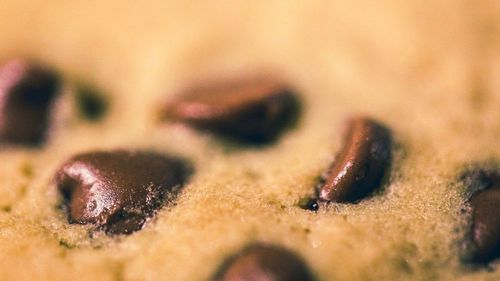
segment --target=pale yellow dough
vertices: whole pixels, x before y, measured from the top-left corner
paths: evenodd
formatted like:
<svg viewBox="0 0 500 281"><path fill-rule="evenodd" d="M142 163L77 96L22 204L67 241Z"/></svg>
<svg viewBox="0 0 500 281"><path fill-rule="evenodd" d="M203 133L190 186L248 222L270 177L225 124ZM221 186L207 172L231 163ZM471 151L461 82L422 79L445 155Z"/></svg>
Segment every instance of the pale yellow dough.
<svg viewBox="0 0 500 281"><path fill-rule="evenodd" d="M500 261L489 269L473 269L460 265L457 247L465 225L460 210L465 197L465 187L456 180L466 164L474 162L500 161L500 2L496 0L268 1L176 1L0 0L0 60L26 56L57 68L65 77L67 88L58 105L57 123L48 143L42 148L0 147L0 280L150 280L189 281L208 280L226 256L254 241L274 242L300 253L320 280L500 280ZM59 165L74 154L91 150L112 148L149 149L191 158L197 170L174 207L164 208L143 230L125 237L87 236L88 227L68 224L63 213L57 209L58 199L52 179ZM284 135L278 143L264 148L239 147L183 127L158 123L153 111L187 81L205 76L262 69L283 73L304 98L304 112L298 127ZM393 129L397 143L390 181L380 192L358 204L334 204L316 214L296 207L299 199L311 194L318 176L327 169L341 144L342 121L352 113L369 114ZM99 88L110 98L111 108L103 122L87 123L74 114L71 83L82 80Z"/></svg>

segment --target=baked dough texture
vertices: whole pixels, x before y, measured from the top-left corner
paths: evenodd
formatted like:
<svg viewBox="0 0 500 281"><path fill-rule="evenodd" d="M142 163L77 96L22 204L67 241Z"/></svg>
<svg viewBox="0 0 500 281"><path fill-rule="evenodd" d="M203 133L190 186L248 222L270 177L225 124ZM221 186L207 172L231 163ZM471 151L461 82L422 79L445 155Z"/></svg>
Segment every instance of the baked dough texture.
<svg viewBox="0 0 500 281"><path fill-rule="evenodd" d="M37 149L3 144L0 149L0 280L167 280L172 281L209 280L224 259L249 244L257 241L278 244L300 254L320 280L500 280L500 261L479 269L460 263L459 247L468 219L461 211L468 190L458 179L461 172L471 163L500 163L500 2L496 0L471 1L364 0L300 1L85 1L0 0L0 61L13 57L29 58L59 70L67 84L58 105L53 128L47 143ZM182 156L192 160L195 172L179 196L176 204L162 209L142 230L127 236L90 235L88 226L68 224L52 178L60 165L71 156L82 152L110 149L141 149ZM186 84L201 77L223 76L248 71L273 71L285 76L302 97L303 111L299 123L274 144L263 146L238 145L173 123L160 124L155 113L160 101L167 100ZM392 129L396 145L389 180L378 192L357 204L333 203L315 213L297 207L300 199L311 195L320 175L329 167L341 145L343 120L357 113L369 115ZM109 110L101 122L87 122L74 113L74 83L87 83L101 90L109 100Z"/></svg>

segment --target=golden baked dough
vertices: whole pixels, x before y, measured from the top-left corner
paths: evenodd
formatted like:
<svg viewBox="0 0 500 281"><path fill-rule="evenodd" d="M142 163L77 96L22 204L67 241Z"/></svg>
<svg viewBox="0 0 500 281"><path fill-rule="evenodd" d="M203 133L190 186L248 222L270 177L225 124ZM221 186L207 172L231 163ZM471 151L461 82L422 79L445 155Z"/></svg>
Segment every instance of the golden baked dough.
<svg viewBox="0 0 500 281"><path fill-rule="evenodd" d="M496 0L435 1L399 0L366 1L195 1L71 1L5 0L0 1L0 62L12 57L30 58L56 68L69 83L58 107L56 124L46 145L38 149L2 145L0 152L0 280L208 280L226 257L253 241L272 242L299 253L320 280L500 280L500 262L493 263L490 269L462 266L458 254L465 223L460 210L465 199L465 187L456 179L467 164L500 159L500 2ZM196 170L174 206L162 209L144 229L128 236L108 237L100 233L90 239L87 226L69 224L58 206L59 198L52 179L59 166L70 157L83 151L115 149L150 149L191 158ZM277 143L263 147L238 146L178 125L157 123L156 106L194 79L243 71L270 70L283 73L298 91L304 101L302 118L296 128L286 133ZM381 121L393 130L396 146L389 183L373 196L356 204L332 204L316 213L297 208L299 200L311 194L319 175L326 170L341 146L342 121L353 113L364 113ZM110 105L106 116L101 122L86 122L75 115L71 84L82 81L94 85L107 95Z"/></svg>

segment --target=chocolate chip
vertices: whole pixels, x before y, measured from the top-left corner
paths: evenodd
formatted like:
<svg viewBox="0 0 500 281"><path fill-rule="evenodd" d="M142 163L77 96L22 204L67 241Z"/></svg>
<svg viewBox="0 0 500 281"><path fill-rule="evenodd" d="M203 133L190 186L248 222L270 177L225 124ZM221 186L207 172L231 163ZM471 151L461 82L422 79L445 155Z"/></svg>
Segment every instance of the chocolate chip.
<svg viewBox="0 0 500 281"><path fill-rule="evenodd" d="M262 280L269 281L310 281L314 279L312 274L302 259L301 259L293 253L279 246L259 244L255 244L244 249L241 252L225 261L219 271L215 276L214 281L258 281Z"/></svg>
<svg viewBox="0 0 500 281"><path fill-rule="evenodd" d="M0 69L0 139L7 142L30 144L36 144L42 141L48 130L52 103L58 93L59 84L59 80L56 74L38 65L32 64L22 60L12 60L4 64Z"/></svg>
<svg viewBox="0 0 500 281"><path fill-rule="evenodd" d="M319 187L319 199L324 201L345 202L354 202L365 196L379 186L391 162L391 156L392 138L389 130L379 123L369 118L363 117L355 117L348 122L348 129L344 141L343 147L329 171L323 182Z"/></svg>
<svg viewBox="0 0 500 281"><path fill-rule="evenodd" d="M464 243L464 252L463 254L465 261L476 263L487 263L495 259L500 257L500 177L496 174L488 172L482 172L480 177L475 178L481 182L471 184L480 186L484 189L475 192L470 199L469 203L472 209L470 231L467 238Z"/></svg>
<svg viewBox="0 0 500 281"><path fill-rule="evenodd" d="M313 211L315 212L319 210L319 206L318 202L316 198L311 198L307 197L309 198L304 198L299 201L299 207L305 210Z"/></svg>
<svg viewBox="0 0 500 281"><path fill-rule="evenodd" d="M129 234L140 229L145 222L163 205L164 201L172 201L175 197L188 177L189 169L185 162L178 159L147 152L112 151L114 152L94 152L77 155L65 163L59 170L56 176L56 183L64 199L70 223L89 224L94 224L99 228L104 229L109 234Z"/></svg>
<svg viewBox="0 0 500 281"><path fill-rule="evenodd" d="M100 120L105 114L108 108L108 102L101 93L100 94L97 90L86 84L82 84L77 87L76 94L76 100L77 108L81 117L92 122Z"/></svg>
<svg viewBox="0 0 500 281"><path fill-rule="evenodd" d="M289 87L279 81L270 79L249 79L234 81L226 81L197 85L185 91L165 107L162 115L168 119L185 123L197 128L211 131L220 135L247 142L263 143L273 141L295 120L299 112L299 100Z"/></svg>

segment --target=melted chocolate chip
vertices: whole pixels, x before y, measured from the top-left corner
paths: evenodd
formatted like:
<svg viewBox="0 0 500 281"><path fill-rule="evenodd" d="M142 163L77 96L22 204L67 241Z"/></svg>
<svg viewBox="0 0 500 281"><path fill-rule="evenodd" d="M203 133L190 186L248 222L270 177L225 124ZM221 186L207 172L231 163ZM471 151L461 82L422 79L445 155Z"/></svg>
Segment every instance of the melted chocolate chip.
<svg viewBox="0 0 500 281"><path fill-rule="evenodd" d="M215 133L242 141L259 143L268 142L276 139L284 129L297 118L299 110L299 104L297 96L285 85L277 81L268 79L252 79L254 80L228 81L220 83L204 84L191 88L180 95L165 108L163 115L168 119L185 123L197 128L211 131Z"/></svg>
<svg viewBox="0 0 500 281"><path fill-rule="evenodd" d="M45 136L48 129L52 102L58 93L59 83L59 79L55 73L24 61L20 60L12 60L4 64L0 69L0 140L16 143L33 144L41 142Z"/></svg>
<svg viewBox="0 0 500 281"><path fill-rule="evenodd" d="M61 167L56 176L56 182L67 206L69 223L94 224L99 228L103 228L108 234L129 234L140 229L147 219L154 215L155 211L161 207L165 201L173 200L186 180L189 172L186 164L180 160L157 154L144 152L113 151L115 152L94 152L77 155L69 160Z"/></svg>
<svg viewBox="0 0 500 281"><path fill-rule="evenodd" d="M474 177L481 182L471 184L482 186L483 189L475 192L470 199L469 203L472 209L471 224L469 235L465 242L465 250L464 257L466 261L477 263L487 263L495 259L500 258L500 179L498 175L490 172L481 172L479 177Z"/></svg>
<svg viewBox="0 0 500 281"><path fill-rule="evenodd" d="M262 280L269 281L310 281L314 280L313 275L305 264L304 261L293 253L281 247L270 245L257 244L246 248L236 255L228 259L223 265L213 280L218 281L258 281Z"/></svg>
<svg viewBox="0 0 500 281"><path fill-rule="evenodd" d="M319 199L324 201L343 202L354 202L362 198L379 186L391 162L391 155L392 139L390 131L382 125L371 119L364 117L357 117L350 120L342 149L341 150L319 189Z"/></svg>

